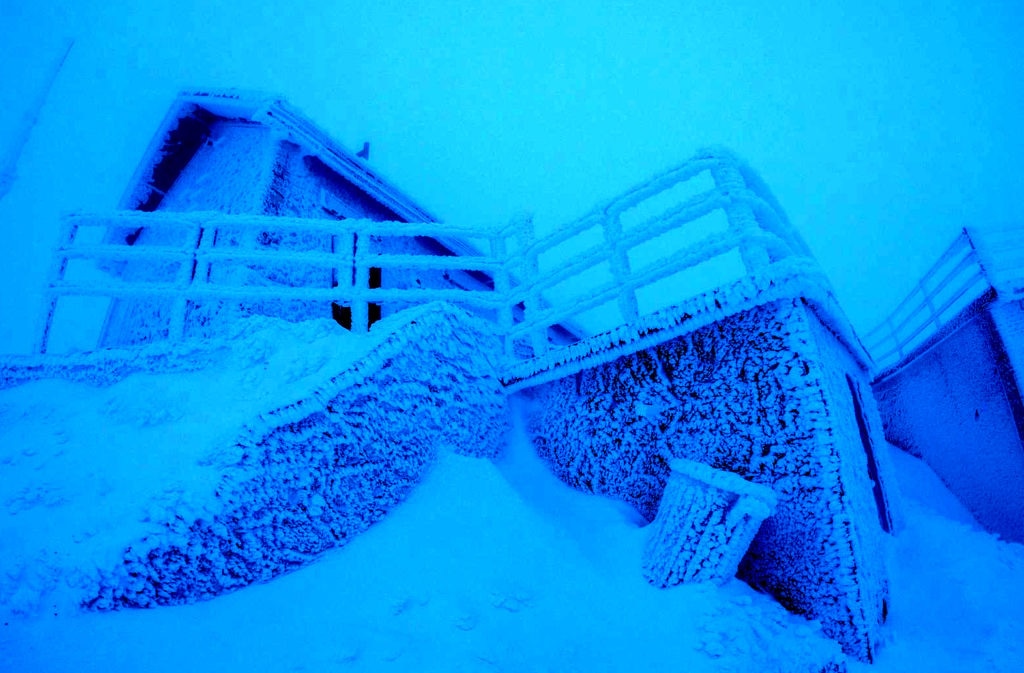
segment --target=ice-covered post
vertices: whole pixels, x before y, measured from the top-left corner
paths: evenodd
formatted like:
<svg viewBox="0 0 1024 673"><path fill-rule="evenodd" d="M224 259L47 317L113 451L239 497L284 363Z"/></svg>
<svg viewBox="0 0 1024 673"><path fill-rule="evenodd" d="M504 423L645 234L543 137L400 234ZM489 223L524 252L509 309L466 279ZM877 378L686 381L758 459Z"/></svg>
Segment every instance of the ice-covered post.
<svg viewBox="0 0 1024 673"><path fill-rule="evenodd" d="M354 306L353 294L355 293L356 273L356 235L354 230L344 226L343 221L337 232L332 238L333 252L339 259L334 268L334 282L336 294L333 299L341 306L347 304L350 309L350 316Z"/></svg>
<svg viewBox="0 0 1024 673"><path fill-rule="evenodd" d="M177 341L184 337L186 317L189 302L188 298L190 287L194 280L198 266L202 260L198 250L203 240L204 229L201 223L195 223L192 228L192 235L186 238L183 252L190 253L183 256L176 280L176 295L173 300L168 331L168 340Z"/></svg>
<svg viewBox="0 0 1024 673"><path fill-rule="evenodd" d="M64 252L74 244L79 225L75 219L72 217L65 220L61 226L61 230L48 275L43 312L41 318L42 323L39 337L36 347L36 351L41 354L45 354L48 347L50 334L55 316L59 293L55 288L64 278L68 263L68 257Z"/></svg>
<svg viewBox="0 0 1024 673"><path fill-rule="evenodd" d="M686 582L710 582L721 584L734 576L740 562L762 523L775 510L776 496L770 488L747 481L738 475L689 460L677 459L671 462L671 474L654 521L651 525L652 533L645 546L643 555L644 575L650 583L660 587L666 587Z"/></svg>
<svg viewBox="0 0 1024 673"><path fill-rule="evenodd" d="M370 254L370 237L365 235L360 238L357 232L353 232L354 267L351 310L351 331L355 333L363 333L369 330L369 309L368 305L370 276L368 263Z"/></svg>
<svg viewBox="0 0 1024 673"><path fill-rule="evenodd" d="M637 319L639 312L635 290L630 282L631 270L627 251L622 245L622 228L619 209L611 212L606 212L602 221L602 227L607 247L610 251L609 264L614 279L620 290L618 301L620 312L625 324L633 323Z"/></svg>
<svg viewBox="0 0 1024 673"><path fill-rule="evenodd" d="M539 257L536 245L533 221L531 215L521 215L514 222L520 257L521 261L522 285L526 290L524 301L524 324L528 324L541 314L542 301L537 285L539 278ZM547 352L547 325L536 325L529 332L534 357L538 357Z"/></svg>
<svg viewBox="0 0 1024 673"><path fill-rule="evenodd" d="M499 304L498 315L501 336L504 343L505 357L511 359L513 352L512 341L510 334L514 321L513 314L514 307L511 296L511 282L509 268L510 263L506 238L506 230L502 229L495 232L490 239L491 257L497 265L494 281Z"/></svg>
<svg viewBox="0 0 1024 673"><path fill-rule="evenodd" d="M717 188L728 199L724 209L728 220L730 230L741 237L740 253L748 274L767 265L771 261L764 244L752 244L750 240L762 232L752 207L741 197L750 192L738 168L730 157L718 157L718 163L710 169Z"/></svg>

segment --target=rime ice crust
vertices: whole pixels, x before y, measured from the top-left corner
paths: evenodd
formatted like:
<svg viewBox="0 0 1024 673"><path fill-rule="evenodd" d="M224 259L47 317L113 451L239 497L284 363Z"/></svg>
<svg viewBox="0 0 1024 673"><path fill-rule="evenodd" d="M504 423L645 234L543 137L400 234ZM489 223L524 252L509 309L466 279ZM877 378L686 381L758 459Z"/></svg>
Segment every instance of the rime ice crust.
<svg viewBox="0 0 1024 673"><path fill-rule="evenodd" d="M743 556L764 520L774 511L777 498L770 488L747 481L735 474L683 459L673 459L670 464L671 470L648 541L644 549L644 576L655 586L666 587L685 582L710 582L721 584L733 577Z"/></svg>
<svg viewBox="0 0 1024 673"><path fill-rule="evenodd" d="M26 385L56 387L60 408L40 402L19 386L0 392L0 460L11 479L0 485L0 548L13 552L0 556L0 608L35 615L46 600L66 609L81 603L98 609L180 603L211 597L301 566L331 547L341 545L386 514L429 471L438 453L446 451L494 457L503 445L507 421L506 400L490 359L499 349L488 325L451 306L431 305L382 321L373 335L355 339L326 321L295 325L264 317L238 321L222 341L141 348L133 361L97 354L42 358L46 365L33 366L28 360L6 363L3 371L15 380L60 374L76 383L43 380ZM52 430L24 421L45 412ZM175 371L173 377L151 371Z"/></svg>
<svg viewBox="0 0 1024 673"><path fill-rule="evenodd" d="M882 536L865 467L866 460L844 375L867 387L866 375L841 343L803 299L782 299L731 315L670 340L529 390L534 399L530 428L537 451L563 481L583 490L613 496L632 504L648 520L654 520L673 458L684 458L732 472L775 491L780 499L775 515L765 521L740 565L739 578L771 593L790 610L821 620L826 633L840 641L847 653L868 661L882 637L887 590L882 553ZM877 417L868 428L881 444Z"/></svg>
<svg viewBox="0 0 1024 673"><path fill-rule="evenodd" d="M148 536L125 551L123 564L101 580L94 596L85 605L100 609L191 602L271 578L315 559L320 553L344 543L376 522L406 497L432 466L440 450L494 458L501 449L507 422L506 401L487 355L499 350L485 324L450 306L431 305L396 316L395 330L361 361L294 403L263 415L243 432L232 451L238 460L225 471L206 513L196 517L176 516L165 523L166 531Z"/></svg>

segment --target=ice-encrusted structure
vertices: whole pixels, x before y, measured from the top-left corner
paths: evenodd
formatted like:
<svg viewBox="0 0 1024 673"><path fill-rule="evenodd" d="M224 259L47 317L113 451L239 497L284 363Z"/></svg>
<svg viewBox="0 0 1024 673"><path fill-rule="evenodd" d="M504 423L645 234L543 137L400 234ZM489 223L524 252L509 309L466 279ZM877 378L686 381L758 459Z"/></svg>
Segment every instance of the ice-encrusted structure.
<svg viewBox="0 0 1024 673"><path fill-rule="evenodd" d="M881 638L887 600L880 535L892 525L884 486L887 468L874 453L880 423L865 391L870 364L806 246L757 174L725 149L711 148L539 238L527 218L493 230L440 224L279 100L193 93L182 97L168 116L117 213L69 216L51 274L40 351L83 348L60 326L70 300L87 299L100 319L83 346L128 347L159 341L183 344L218 333L242 316L269 315L295 321L328 316L355 332L365 332L383 317L407 321L393 339L415 355L378 359L383 345L366 361L381 364L369 387L332 380L322 391L270 415L237 441L212 513L178 518L125 553L122 566L103 580L89 603L97 608L188 601L272 576L359 532L410 489L431 461L424 433L453 431L491 456L506 394L519 393L535 401L529 420L534 444L553 472L570 485L630 502L648 521L656 518L673 460L691 460L776 492L779 502L740 561L742 535L707 535L693 560L721 565L710 575L720 581L737 562L740 577L774 595L787 609L816 618L848 653L868 661ZM460 418L448 430L430 421L414 428L401 417L409 407ZM701 529L700 522L666 508L665 527ZM684 563L667 548L657 574L667 580ZM60 365L87 373L89 356L70 356ZM17 372L54 370L49 355Z"/></svg>
<svg viewBox="0 0 1024 673"><path fill-rule="evenodd" d="M67 511L57 529L74 537L74 542L47 535L38 544L38 556L4 558L0 573L20 580L0 583L0 602L15 610L32 612L35 598L7 594L5 590L72 591L74 601L95 609L176 604L208 598L277 576L351 540L404 499L444 451L493 459L504 445L508 419L507 403L495 368L498 345L489 324L455 307L440 305L411 310L383 321L367 351L327 378L309 378L302 370L322 364L328 372L331 355L313 353L308 362L275 362L275 371L297 366L297 384L278 383L282 391L271 398L291 401L245 417L236 429L212 433L211 445L174 448L175 441L189 441L188 420L174 390L164 390L156 377L161 370L177 371L187 384L191 375L174 366L153 369L155 398L151 418L131 419L173 439L158 447L114 447L127 454L101 460L95 474L85 471L80 477L96 482L105 500L109 492L116 519L105 523ZM38 504L39 494L73 503L85 486L42 482L5 495L25 503L25 514L12 507L13 518L0 518L0 528L47 514ZM139 395L124 371L113 371L106 379L88 378L92 399L114 398L100 408L116 431L118 419L134 412L121 408L124 394ZM229 359L242 378L261 375L259 335L239 341L256 352L235 352L229 344L206 353L207 364L215 369ZM25 460L47 465L67 454L86 456L96 447L82 446L57 424L66 447L54 446L53 455L21 456L14 449L3 457L12 467ZM107 473L102 464L139 463L138 475ZM86 560L86 566L61 570L70 549ZM165 492L134 493L162 474ZM331 347L321 338L316 351ZM223 383L211 388L223 394Z"/></svg>
<svg viewBox="0 0 1024 673"><path fill-rule="evenodd" d="M486 327L455 308L433 307L404 315L399 327L362 360L293 404L267 412L243 431L236 442L213 458L225 467L211 503L196 517L181 516L179 507L169 506L164 527L127 548L122 565L101 578L95 596L85 602L90 607L103 608L191 602L272 577L311 560L329 548L341 545L382 517L417 484L442 450L494 458L503 444L507 420L505 400L489 355L497 350Z"/></svg>
<svg viewBox="0 0 1024 673"><path fill-rule="evenodd" d="M652 531L644 550L644 573L650 583L663 587L686 582L706 582L722 583L732 578L762 522L775 510L776 498L771 489L751 483L732 473L714 469L702 463L675 458L670 465L671 472L660 502L658 513L651 525Z"/></svg>
<svg viewBox="0 0 1024 673"><path fill-rule="evenodd" d="M729 316L665 342L534 388L532 426L536 448L563 480L583 490L618 497L632 504L648 520L655 519L673 458L684 458L734 473L775 490L779 500L775 514L766 519L740 566L740 578L775 595L786 607L821 620L826 632L841 642L847 652L867 660L881 639L887 599L882 536L891 523L884 489L887 467L872 449L880 439L880 423L860 391L867 390L867 374L805 299L779 300Z"/></svg>
<svg viewBox="0 0 1024 673"><path fill-rule="evenodd" d="M1021 228L966 228L919 282L916 289L868 336L870 349L884 368L873 383L888 441L924 459L987 529L1015 542L1024 542L1024 427L1024 401L1021 374L1024 370L1024 251Z"/></svg>
<svg viewBox="0 0 1024 673"><path fill-rule="evenodd" d="M500 233L439 224L431 214L338 145L284 101L259 94L189 92L179 97L162 123L115 213L71 215L64 223L49 278L39 350L52 353L198 338L223 331L225 323L249 315L269 315L293 321L330 317L346 327L360 332L381 318L409 306L434 301L453 301L493 319L499 307L493 287L501 265L490 247ZM478 254L474 243L489 254Z"/></svg>

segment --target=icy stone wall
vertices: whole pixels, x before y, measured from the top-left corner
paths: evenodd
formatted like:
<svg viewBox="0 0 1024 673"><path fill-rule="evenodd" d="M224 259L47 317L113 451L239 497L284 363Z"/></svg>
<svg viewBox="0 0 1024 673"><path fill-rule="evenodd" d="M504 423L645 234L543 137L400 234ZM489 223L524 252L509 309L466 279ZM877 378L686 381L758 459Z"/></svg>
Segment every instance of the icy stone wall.
<svg viewBox="0 0 1024 673"><path fill-rule="evenodd" d="M1020 392L1000 334L986 308L962 317L957 324L951 324L928 348L873 383L887 439L912 454L923 458L984 527L1013 541L1024 542L1024 511L1019 504L1024 500L1024 455L1022 437L1024 414ZM1002 314L999 319L1006 326L1011 315Z"/></svg>
<svg viewBox="0 0 1024 673"><path fill-rule="evenodd" d="M737 314L664 343L535 388L530 427L537 450L560 478L579 489L620 498L634 505L647 520L654 519L673 457L694 460L773 488L779 499L777 512L765 521L740 569L742 579L773 594L789 609L820 620L826 632L839 641L848 654L870 661L884 620L885 581L879 572L882 534L873 505L858 428L836 409L850 404L849 395L839 401L827 380L832 367L866 386L865 374L820 345L835 339L813 325L818 319L802 299L778 301Z"/></svg>
<svg viewBox="0 0 1024 673"><path fill-rule="evenodd" d="M407 313L401 326L351 369L336 376L306 398L264 415L213 459L228 465L213 497L198 505L184 502L168 508L160 530L125 549L122 565L102 572L95 595L84 604L95 609L187 603L273 577L308 562L326 550L343 544L378 520L404 498L430 468L440 450L494 457L503 445L508 419L505 397L489 357L501 349L486 324L450 306L430 305Z"/></svg>

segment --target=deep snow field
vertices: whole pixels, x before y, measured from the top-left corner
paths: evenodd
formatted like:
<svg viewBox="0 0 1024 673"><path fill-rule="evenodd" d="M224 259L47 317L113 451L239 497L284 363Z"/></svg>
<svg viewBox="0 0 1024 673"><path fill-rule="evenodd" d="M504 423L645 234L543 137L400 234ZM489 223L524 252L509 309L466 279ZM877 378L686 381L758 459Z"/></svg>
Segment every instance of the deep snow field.
<svg viewBox="0 0 1024 673"><path fill-rule="evenodd" d="M194 372L134 374L108 387L48 379L0 391L0 671L636 671L812 671L840 651L810 623L735 579L719 589L705 584L658 591L644 582L639 561L646 530L629 508L614 501L573 491L548 473L517 424L499 461L444 454L424 482L385 519L344 547L325 553L317 562L272 581L194 605L102 613L81 611L74 604L77 575L108 562L168 503L200 503L213 476L207 456L252 416L287 402L372 348L372 337L354 337L321 321L294 326L269 319L249 319L226 339L192 350L214 364ZM890 640L874 666L848 663L851 671L1024 671L1024 547L985 534L922 462L893 449L902 495L901 526L889 549L891 591Z"/></svg>

